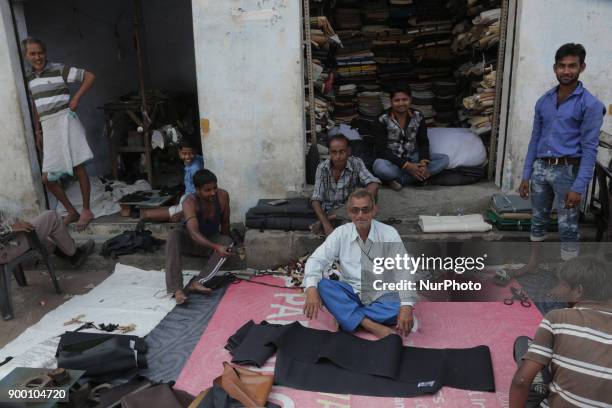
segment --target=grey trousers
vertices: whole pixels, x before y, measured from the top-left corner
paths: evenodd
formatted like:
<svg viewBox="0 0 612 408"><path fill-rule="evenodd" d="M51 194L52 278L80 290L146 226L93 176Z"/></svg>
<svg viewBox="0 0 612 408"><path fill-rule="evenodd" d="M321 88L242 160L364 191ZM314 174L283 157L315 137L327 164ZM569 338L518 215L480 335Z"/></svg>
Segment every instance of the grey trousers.
<svg viewBox="0 0 612 408"><path fill-rule="evenodd" d="M203 269L203 272L208 271L216 265L218 258L214 256L212 248L205 248L196 244L191 238L186 228L181 227L176 229L171 230L168 234L166 245L166 264L165 273L167 292L172 293L179 289L183 289L182 262L182 254L202 257L210 257ZM211 242L227 246L233 241L229 236L217 233L214 235L206 238Z"/></svg>
<svg viewBox="0 0 612 408"><path fill-rule="evenodd" d="M35 227L35 231L41 242L46 245L49 252L53 252L55 245L66 255L71 256L75 254L76 248L74 240L70 237L69 233L60 216L55 211L46 211L29 222ZM30 247L25 233L17 233L16 245L11 245L0 251L0 264L7 263L26 252Z"/></svg>

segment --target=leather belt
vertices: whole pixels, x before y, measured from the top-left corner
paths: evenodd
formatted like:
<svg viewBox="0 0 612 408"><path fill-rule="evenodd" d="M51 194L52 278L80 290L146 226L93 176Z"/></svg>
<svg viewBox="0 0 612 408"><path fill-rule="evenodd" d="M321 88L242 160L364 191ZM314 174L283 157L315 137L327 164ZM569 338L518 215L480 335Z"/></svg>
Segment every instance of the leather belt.
<svg viewBox="0 0 612 408"><path fill-rule="evenodd" d="M541 160L550 165L566 166L571 165L579 165L581 161L581 158L567 157L544 157L546 158L542 158L538 159Z"/></svg>

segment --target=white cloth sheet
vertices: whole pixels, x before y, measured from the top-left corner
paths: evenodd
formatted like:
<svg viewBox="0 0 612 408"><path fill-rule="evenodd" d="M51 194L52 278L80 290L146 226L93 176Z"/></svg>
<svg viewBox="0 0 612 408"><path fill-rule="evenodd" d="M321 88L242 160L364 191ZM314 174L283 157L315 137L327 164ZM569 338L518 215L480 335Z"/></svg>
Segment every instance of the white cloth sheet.
<svg viewBox="0 0 612 408"><path fill-rule="evenodd" d="M484 221L482 214L470 214L472 215L450 216L428 216L420 215L418 223L424 233L441 233L464 232L487 232L491 230L492 226Z"/></svg>

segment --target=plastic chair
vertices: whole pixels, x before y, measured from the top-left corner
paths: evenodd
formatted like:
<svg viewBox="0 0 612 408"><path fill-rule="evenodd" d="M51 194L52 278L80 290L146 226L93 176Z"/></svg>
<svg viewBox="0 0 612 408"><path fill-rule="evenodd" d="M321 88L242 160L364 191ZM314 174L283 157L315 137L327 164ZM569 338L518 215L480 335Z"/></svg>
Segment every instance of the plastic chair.
<svg viewBox="0 0 612 408"><path fill-rule="evenodd" d="M31 259L39 253L48 270L54 286L56 293L60 294L61 292L53 265L50 261L48 251L44 244L40 242L39 238L35 232L29 232L27 236L30 247L25 253L15 258L4 264L0 264L0 310L4 320L9 320L13 318L12 298L10 293L11 273L13 274L19 286L27 286L27 281L22 267L22 263Z"/></svg>

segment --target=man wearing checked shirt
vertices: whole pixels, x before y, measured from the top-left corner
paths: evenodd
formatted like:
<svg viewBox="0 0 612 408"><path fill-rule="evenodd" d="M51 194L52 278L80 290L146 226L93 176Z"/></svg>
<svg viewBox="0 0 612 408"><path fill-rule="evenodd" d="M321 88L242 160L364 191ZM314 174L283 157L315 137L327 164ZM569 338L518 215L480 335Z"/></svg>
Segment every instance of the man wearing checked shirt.
<svg viewBox="0 0 612 408"><path fill-rule="evenodd" d="M532 135L524 167L523 178L519 189L521 197L526 198L531 194L532 208L531 242L545 241L553 201L556 199L561 246L561 258L565 261L578 255L579 231L578 227L579 205L593 175L599 137L605 111L604 105L587 90L579 80L579 76L586 68L585 61L586 51L582 45L570 43L562 46L556 51L554 69L559 85L545 93L536 103ZM534 272L536 263L537 249L523 272Z"/></svg>

